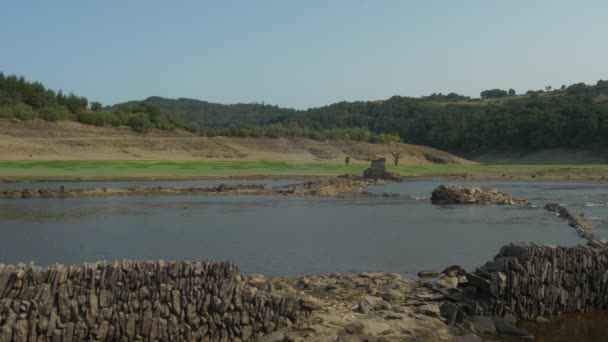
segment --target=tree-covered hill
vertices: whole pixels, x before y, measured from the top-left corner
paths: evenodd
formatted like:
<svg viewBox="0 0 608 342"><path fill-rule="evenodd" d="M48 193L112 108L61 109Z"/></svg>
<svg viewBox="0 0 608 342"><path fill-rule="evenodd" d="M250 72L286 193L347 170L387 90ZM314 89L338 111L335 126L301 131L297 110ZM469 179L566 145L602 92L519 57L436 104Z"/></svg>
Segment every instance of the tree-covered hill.
<svg viewBox="0 0 608 342"><path fill-rule="evenodd" d="M436 94L419 98L395 96L383 101L369 101L341 102L322 107L305 110L297 110L261 104L247 104L223 105L188 99L167 99L159 97L150 97L142 102L157 106L164 112L200 124L208 135L229 135L244 136L267 135L268 127L272 127L270 135L308 135L316 139L343 139L364 140L382 134L387 137L399 136L402 141L415 144L427 145L452 152L471 155L489 151L508 151L527 152L551 148L584 148L604 146L608 144L608 81L598 81L595 85L575 84L552 90L550 86L543 90L529 91L524 95L516 95L514 90L491 89L482 91L478 100L452 93L446 95Z"/></svg>
<svg viewBox="0 0 608 342"><path fill-rule="evenodd" d="M373 142L390 142L399 141L432 147L468 156L489 152L528 152L558 148L595 148L608 146L608 81L599 81L593 85L579 83L554 89L547 87L543 90L529 91L524 95L516 95L514 90L491 89L482 91L478 100L452 93L432 95L418 98L394 96L386 100L341 102L322 107L300 110L259 103L226 105L190 99L168 99L160 97L150 97L142 101L133 101L104 108L97 102L90 103L86 98L47 89L40 83L27 81L22 77L0 75L0 116L21 120L39 118L52 121L73 120L92 125L127 125L137 132L144 133L152 127L166 130L185 129L208 136L221 135L229 136L305 137L317 140L351 140Z"/></svg>
<svg viewBox="0 0 608 342"><path fill-rule="evenodd" d="M169 99L157 96L152 96L142 101L132 101L112 106L108 109L118 109L123 105L132 106L140 102L152 105L158 108L163 112L177 116L187 121L197 122L201 127L214 128L218 128L227 127L231 124L250 125L263 125L282 115L289 115L297 112L296 110L260 103L243 104L243 103L227 105L185 98L173 99Z"/></svg>

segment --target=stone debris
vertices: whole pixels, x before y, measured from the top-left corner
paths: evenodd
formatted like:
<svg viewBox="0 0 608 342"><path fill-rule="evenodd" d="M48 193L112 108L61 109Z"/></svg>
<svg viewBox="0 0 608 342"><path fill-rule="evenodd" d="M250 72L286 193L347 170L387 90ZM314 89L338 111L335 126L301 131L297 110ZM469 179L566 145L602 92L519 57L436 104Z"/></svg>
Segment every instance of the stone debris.
<svg viewBox="0 0 608 342"><path fill-rule="evenodd" d="M414 300L418 294L427 294L433 291L431 287L420 286L418 281L403 278L396 274L380 272L366 272L353 275L331 274L293 278L274 278L271 282L276 292L284 294L293 292L300 298L316 298L319 310L313 310L306 321L299 322L269 335L260 337L258 341L426 341L453 341L455 337L439 313L439 302Z"/></svg>
<svg viewBox="0 0 608 342"><path fill-rule="evenodd" d="M515 198L510 195L488 187L467 187L444 185L440 185L431 193L431 202L434 204L490 204L505 205L528 206L529 202Z"/></svg>
<svg viewBox="0 0 608 342"><path fill-rule="evenodd" d="M554 212L558 215L559 218L567 221L569 225L575 229L580 237L586 239L591 247L604 248L608 246L608 241L602 239L595 234L592 226L590 225L582 214L577 217L575 217L566 209L562 206L558 204L554 203L549 203L545 205L545 209L549 211Z"/></svg>
<svg viewBox="0 0 608 342"><path fill-rule="evenodd" d="M335 177L333 178L323 179L288 185L277 188L276 191L283 195L291 195L309 197L328 197L361 196L370 197L375 196L370 193L364 191L367 186L371 184L378 184L385 181L379 180L363 179L359 177ZM391 194L388 197L399 197ZM387 197L382 194L377 196Z"/></svg>

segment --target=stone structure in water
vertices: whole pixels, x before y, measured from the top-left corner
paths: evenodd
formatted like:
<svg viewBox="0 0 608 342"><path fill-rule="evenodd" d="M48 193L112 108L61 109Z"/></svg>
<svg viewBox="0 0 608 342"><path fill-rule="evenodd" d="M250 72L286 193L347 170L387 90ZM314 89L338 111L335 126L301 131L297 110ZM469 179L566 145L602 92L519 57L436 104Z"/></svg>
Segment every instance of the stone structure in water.
<svg viewBox="0 0 608 342"><path fill-rule="evenodd" d="M253 286L242 277L237 267L228 263L200 262L179 262L167 263L160 262L126 262L110 264L102 263L65 267L59 265L46 268L30 266L12 266L0 265L0 341L82 341L86 340L113 341L149 340L214 341L238 340L247 341L262 334L267 334L305 318L310 313L295 297L271 295L270 290Z"/></svg>
<svg viewBox="0 0 608 342"><path fill-rule="evenodd" d="M400 177L386 170L386 158L380 158L372 161L370 167L363 171L363 178L368 179L396 180L400 180Z"/></svg>
<svg viewBox="0 0 608 342"><path fill-rule="evenodd" d="M608 249L584 246L570 247L558 247L533 244L511 244L503 247L494 259L467 276L470 286L473 290L468 293L475 304L465 309L470 315L513 316L519 319L532 320L538 317L608 308Z"/></svg>

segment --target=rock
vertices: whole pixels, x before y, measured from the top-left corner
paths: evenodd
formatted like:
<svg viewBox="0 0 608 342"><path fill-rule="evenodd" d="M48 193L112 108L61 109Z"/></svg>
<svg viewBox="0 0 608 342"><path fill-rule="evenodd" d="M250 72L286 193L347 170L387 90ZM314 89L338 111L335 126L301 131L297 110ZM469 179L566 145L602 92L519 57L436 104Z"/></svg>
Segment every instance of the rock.
<svg viewBox="0 0 608 342"><path fill-rule="evenodd" d="M433 271L421 271L417 274L419 278L424 278L435 277L439 275L440 273L441 272Z"/></svg>
<svg viewBox="0 0 608 342"><path fill-rule="evenodd" d="M447 319L446 324L450 326L457 324L462 323L465 317L465 313L456 305L450 302L444 302L440 308L441 315Z"/></svg>
<svg viewBox="0 0 608 342"><path fill-rule="evenodd" d="M497 330L496 331L496 327L492 318L487 316L473 316L472 321L474 325L476 331L480 333L485 333L496 334Z"/></svg>
<svg viewBox="0 0 608 342"><path fill-rule="evenodd" d="M386 289L381 291L378 294L381 298L387 301L398 300L404 299L405 293L395 289Z"/></svg>
<svg viewBox="0 0 608 342"><path fill-rule="evenodd" d="M242 327L241 332L241 337L243 341L248 341L253 335L253 327L250 325L246 325Z"/></svg>
<svg viewBox="0 0 608 342"><path fill-rule="evenodd" d="M441 317L439 305L436 303L428 303L421 305L416 308L416 312L427 316L432 317L438 318Z"/></svg>
<svg viewBox="0 0 608 342"><path fill-rule="evenodd" d="M526 201L517 199L508 194L497 191L496 189L484 187L472 187L470 188L458 186L452 186L440 185L431 193L431 202L434 204L488 204L509 205L526 206L530 204Z"/></svg>
<svg viewBox="0 0 608 342"><path fill-rule="evenodd" d="M389 324L384 322L367 320L363 324L363 332L368 335L377 336L387 335L393 332L393 330Z"/></svg>
<svg viewBox="0 0 608 342"><path fill-rule="evenodd" d="M533 339L533 336L527 331L523 329L518 328L512 323L508 320L503 318L496 317L492 317L497 332L503 334L513 336L529 338Z"/></svg>
<svg viewBox="0 0 608 342"><path fill-rule="evenodd" d="M468 334L461 336L457 336L452 339L452 342L483 342L484 340L480 337L474 334Z"/></svg>
<svg viewBox="0 0 608 342"><path fill-rule="evenodd" d="M357 334L361 333L364 328L364 327L363 323L356 321L344 326L344 329L347 333L352 334Z"/></svg>
<svg viewBox="0 0 608 342"><path fill-rule="evenodd" d="M248 277L247 281L249 285L258 288L263 288L267 285L267 281L265 277L263 275L257 274L253 274Z"/></svg>
<svg viewBox="0 0 608 342"><path fill-rule="evenodd" d="M465 270L460 266L458 265L454 265L448 267L441 272L443 274L450 277L462 276L462 275L466 274Z"/></svg>
<svg viewBox="0 0 608 342"><path fill-rule="evenodd" d="M549 323L552 322L548 319L541 316L539 316L534 320L538 323Z"/></svg>
<svg viewBox="0 0 608 342"><path fill-rule="evenodd" d="M318 310L323 308L323 303L318 299L311 296L310 296L303 298L300 300L300 304L305 308L311 310Z"/></svg>
<svg viewBox="0 0 608 342"><path fill-rule="evenodd" d="M443 287L448 288L456 289L459 285L459 281L458 277L441 277L443 278L439 278L436 282L438 285Z"/></svg>

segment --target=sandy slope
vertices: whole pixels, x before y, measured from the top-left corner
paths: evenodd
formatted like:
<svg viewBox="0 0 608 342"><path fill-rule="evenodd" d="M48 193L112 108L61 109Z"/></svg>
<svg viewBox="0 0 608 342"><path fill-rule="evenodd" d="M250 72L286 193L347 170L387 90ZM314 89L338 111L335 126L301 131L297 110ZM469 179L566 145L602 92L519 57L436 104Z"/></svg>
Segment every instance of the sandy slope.
<svg viewBox="0 0 608 342"><path fill-rule="evenodd" d="M383 156L390 160L392 151L401 151L401 164L428 164L433 162L463 164L472 163L442 151L422 146L403 144L375 144L337 141L319 142L302 138L282 138L278 139L260 138L200 137L183 131L173 132L155 130L144 135L136 134L127 127L118 128L89 126L67 121L55 123L38 120L23 122L14 122L2 119L0 123L0 160L256 160L342 163L347 154L353 158L353 162L366 161Z"/></svg>

